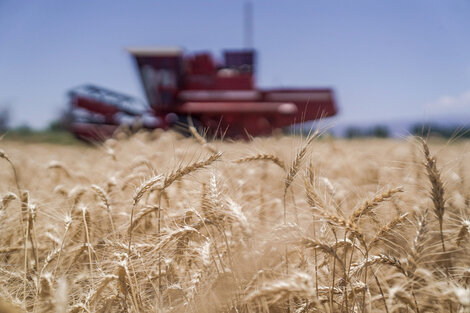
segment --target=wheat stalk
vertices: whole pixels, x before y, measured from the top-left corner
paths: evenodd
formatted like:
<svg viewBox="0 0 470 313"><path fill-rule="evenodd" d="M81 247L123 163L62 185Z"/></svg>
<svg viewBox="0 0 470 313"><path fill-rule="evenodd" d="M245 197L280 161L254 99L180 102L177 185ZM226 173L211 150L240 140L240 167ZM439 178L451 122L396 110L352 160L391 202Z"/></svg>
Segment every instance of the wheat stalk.
<svg viewBox="0 0 470 313"><path fill-rule="evenodd" d="M159 207L155 205L151 206L148 206L141 210L137 213L135 218L131 225L129 226L128 230L129 234L143 218L148 215L159 210Z"/></svg>
<svg viewBox="0 0 470 313"><path fill-rule="evenodd" d="M93 275L93 271L92 250L91 240L90 227L90 214L86 206L82 207L82 215L84 226L85 241L88 252L89 263L90 275L92 282L94 277Z"/></svg>

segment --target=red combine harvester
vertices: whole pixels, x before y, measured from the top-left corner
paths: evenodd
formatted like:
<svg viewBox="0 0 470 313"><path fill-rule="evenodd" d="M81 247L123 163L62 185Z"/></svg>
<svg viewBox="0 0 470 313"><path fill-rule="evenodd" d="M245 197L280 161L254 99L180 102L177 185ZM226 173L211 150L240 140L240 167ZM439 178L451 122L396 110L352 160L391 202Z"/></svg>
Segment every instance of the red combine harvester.
<svg viewBox="0 0 470 313"><path fill-rule="evenodd" d="M77 137L88 140L98 140L110 137L120 124L131 124L138 120L147 129L161 128L166 129L178 125L187 127L188 119L211 135L238 138L271 134L274 129L284 128L296 123L304 122L335 115L337 111L333 91L329 89L256 89L255 84L255 51L251 49L224 51L223 62L216 62L209 53L184 54L180 48L131 48L127 50L134 56L149 106L128 96L94 86L83 86L69 92L73 120L70 128Z"/></svg>

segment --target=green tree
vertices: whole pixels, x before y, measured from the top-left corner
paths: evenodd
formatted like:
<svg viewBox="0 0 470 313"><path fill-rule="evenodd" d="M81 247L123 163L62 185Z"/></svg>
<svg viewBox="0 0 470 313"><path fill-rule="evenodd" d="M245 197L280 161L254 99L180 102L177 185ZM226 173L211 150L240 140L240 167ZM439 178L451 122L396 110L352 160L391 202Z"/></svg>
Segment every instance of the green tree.
<svg viewBox="0 0 470 313"><path fill-rule="evenodd" d="M391 135L390 134L388 127L384 125L378 125L374 127L369 131L369 135L374 137L383 138L387 138Z"/></svg>
<svg viewBox="0 0 470 313"><path fill-rule="evenodd" d="M363 137L364 135L363 131L358 127L350 126L352 127L348 127L345 132L345 137L350 139L354 138Z"/></svg>

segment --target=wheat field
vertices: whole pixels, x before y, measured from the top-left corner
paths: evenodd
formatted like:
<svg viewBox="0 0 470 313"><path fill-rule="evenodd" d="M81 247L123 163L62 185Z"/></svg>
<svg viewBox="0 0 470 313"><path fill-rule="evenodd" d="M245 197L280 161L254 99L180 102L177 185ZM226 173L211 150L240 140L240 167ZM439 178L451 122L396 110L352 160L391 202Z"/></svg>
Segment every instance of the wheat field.
<svg viewBox="0 0 470 313"><path fill-rule="evenodd" d="M0 312L355 312L470 312L470 145L466 142L423 141L418 138L395 140L344 140L312 135L306 138L282 136L238 142L208 141L193 131L193 137L184 137L176 133L156 131L131 135L123 133L97 146L64 146L0 141L0 166Z"/></svg>

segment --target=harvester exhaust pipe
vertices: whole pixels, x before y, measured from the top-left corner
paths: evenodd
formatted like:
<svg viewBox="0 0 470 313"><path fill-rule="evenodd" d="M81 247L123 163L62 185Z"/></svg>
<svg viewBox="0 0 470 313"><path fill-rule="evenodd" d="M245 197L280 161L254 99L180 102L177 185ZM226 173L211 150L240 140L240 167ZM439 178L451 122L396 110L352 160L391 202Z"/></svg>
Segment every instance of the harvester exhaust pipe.
<svg viewBox="0 0 470 313"><path fill-rule="evenodd" d="M252 2L247 0L244 4L244 45L246 49L252 49L253 47L253 11Z"/></svg>

